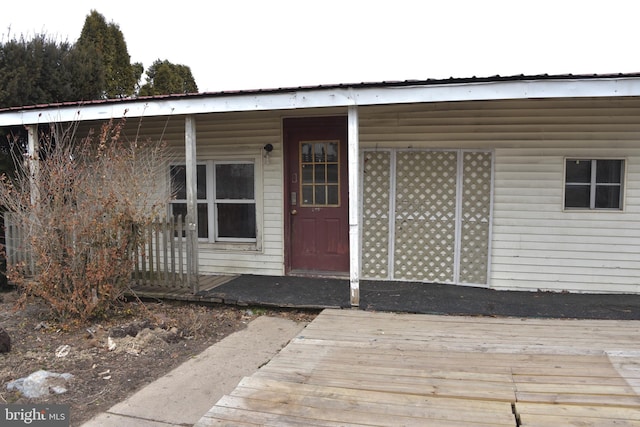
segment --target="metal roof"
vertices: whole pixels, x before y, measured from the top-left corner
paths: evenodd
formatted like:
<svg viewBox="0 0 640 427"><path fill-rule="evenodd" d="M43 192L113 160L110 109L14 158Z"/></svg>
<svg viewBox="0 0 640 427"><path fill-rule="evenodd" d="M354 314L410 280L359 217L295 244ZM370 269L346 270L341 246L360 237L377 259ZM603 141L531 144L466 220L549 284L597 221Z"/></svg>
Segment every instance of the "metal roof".
<svg viewBox="0 0 640 427"><path fill-rule="evenodd" d="M363 88L407 87L478 83L521 81L568 80L608 79L617 78L640 78L640 72L636 73L594 74L571 74L551 75L547 74L529 75L524 74L508 76L501 76L454 78L393 81L346 83L260 89L234 90L226 91L146 96L128 98L95 100L64 102L11 107L0 108L0 113L7 111L27 110L51 108L95 105L99 104L120 103L147 101L159 101L173 99L192 99L206 97L212 97L250 95L268 94L319 90L352 88L356 89Z"/></svg>
<svg viewBox="0 0 640 427"><path fill-rule="evenodd" d="M200 114L241 111L263 111L395 104L545 98L630 97L640 97L640 73L617 73L619 74L561 75L523 75L372 82L319 85L246 90L164 95L118 99L96 100L43 104L0 109L0 126L25 125L29 124L97 120L126 117L141 117Z"/></svg>

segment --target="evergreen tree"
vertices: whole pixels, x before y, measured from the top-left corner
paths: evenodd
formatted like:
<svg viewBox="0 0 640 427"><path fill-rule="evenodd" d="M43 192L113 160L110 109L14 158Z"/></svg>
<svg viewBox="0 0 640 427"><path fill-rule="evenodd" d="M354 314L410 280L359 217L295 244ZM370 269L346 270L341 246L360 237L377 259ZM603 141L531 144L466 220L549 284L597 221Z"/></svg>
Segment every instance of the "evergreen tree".
<svg viewBox="0 0 640 427"><path fill-rule="evenodd" d="M135 95L137 84L142 74L142 65L138 63L131 64L125 40L123 34L116 23L107 23L103 15L93 9L87 17L79 38L76 44L76 48L80 49L87 55L94 55L102 63L104 74L104 90L102 96L106 98L121 98Z"/></svg>
<svg viewBox="0 0 640 427"><path fill-rule="evenodd" d="M147 71L146 84L140 88L139 95L143 96L169 94L175 94L198 93L198 88L189 66L177 64L173 64L167 60L162 61L158 58Z"/></svg>
<svg viewBox="0 0 640 427"><path fill-rule="evenodd" d="M81 49L77 49L67 42L58 42L44 35L37 35L29 41L24 38L10 40L0 46L0 108L6 107L41 104L96 99L100 97L103 91L104 83L101 60L93 55Z"/></svg>

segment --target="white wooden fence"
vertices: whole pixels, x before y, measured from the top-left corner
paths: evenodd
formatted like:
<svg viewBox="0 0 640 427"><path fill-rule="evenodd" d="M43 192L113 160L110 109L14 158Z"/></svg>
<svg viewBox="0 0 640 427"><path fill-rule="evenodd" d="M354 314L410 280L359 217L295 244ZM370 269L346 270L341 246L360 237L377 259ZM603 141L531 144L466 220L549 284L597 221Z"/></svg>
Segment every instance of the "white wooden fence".
<svg viewBox="0 0 640 427"><path fill-rule="evenodd" d="M199 290L198 280L197 243L196 230L189 226L190 221L184 219L180 216L173 218L159 219L150 224L141 231L145 237L145 242L143 246L136 249L132 255L135 261L132 276L132 285L148 286L171 289L190 289L195 295ZM20 266L26 276L33 276L37 267L29 245L27 225L20 224L12 213L4 213L5 233L5 248L7 263L7 271L13 267Z"/></svg>

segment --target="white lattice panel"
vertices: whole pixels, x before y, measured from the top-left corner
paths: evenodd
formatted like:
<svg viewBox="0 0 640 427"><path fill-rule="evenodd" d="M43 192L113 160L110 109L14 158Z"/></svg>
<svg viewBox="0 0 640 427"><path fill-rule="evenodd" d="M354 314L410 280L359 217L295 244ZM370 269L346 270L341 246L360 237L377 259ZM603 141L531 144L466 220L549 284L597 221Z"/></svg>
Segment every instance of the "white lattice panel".
<svg viewBox="0 0 640 427"><path fill-rule="evenodd" d="M408 280L450 282L454 281L456 203L457 152L433 152L399 151L396 158L395 224L394 257L394 278Z"/></svg>
<svg viewBox="0 0 640 427"><path fill-rule="evenodd" d="M364 278L381 279L389 278L389 224L390 180L391 169L390 160L391 156L389 150L379 152L368 152L364 154L363 181L363 202L362 249L362 258L361 273Z"/></svg>
<svg viewBox="0 0 640 427"><path fill-rule="evenodd" d="M463 173L461 221L461 235L459 269L459 283L487 284L487 270L489 251L489 230L491 207L491 177L492 173L491 158L491 153L483 152L465 152L463 159Z"/></svg>

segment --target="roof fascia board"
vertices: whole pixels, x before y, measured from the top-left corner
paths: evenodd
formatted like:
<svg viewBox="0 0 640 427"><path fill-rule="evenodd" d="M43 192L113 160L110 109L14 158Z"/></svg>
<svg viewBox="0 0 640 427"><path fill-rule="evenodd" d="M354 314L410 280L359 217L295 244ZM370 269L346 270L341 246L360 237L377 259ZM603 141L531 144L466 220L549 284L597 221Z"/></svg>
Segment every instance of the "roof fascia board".
<svg viewBox="0 0 640 427"><path fill-rule="evenodd" d="M98 120L127 117L142 117L247 111L258 111L337 107L435 102L541 98L619 97L640 96L640 77L619 77L599 79L568 79L520 80L435 84L361 86L288 90L268 92L206 95L181 98L101 103L8 111L0 114L0 126L22 125L44 123Z"/></svg>

